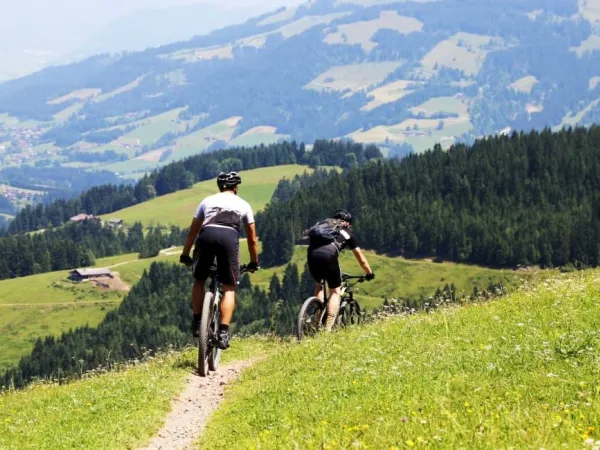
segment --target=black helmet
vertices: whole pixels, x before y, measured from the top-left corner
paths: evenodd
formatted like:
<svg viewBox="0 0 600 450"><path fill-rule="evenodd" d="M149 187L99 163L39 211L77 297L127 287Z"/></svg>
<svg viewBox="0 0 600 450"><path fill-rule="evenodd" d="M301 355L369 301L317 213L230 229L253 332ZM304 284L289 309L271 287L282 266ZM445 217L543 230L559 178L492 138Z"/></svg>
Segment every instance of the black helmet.
<svg viewBox="0 0 600 450"><path fill-rule="evenodd" d="M217 184L220 190L229 189L233 188L242 183L240 175L236 171L232 171L227 173L223 172L220 173L217 178Z"/></svg>
<svg viewBox="0 0 600 450"><path fill-rule="evenodd" d="M334 213L333 218L343 220L352 223L352 215L348 211L343 209L339 209Z"/></svg>

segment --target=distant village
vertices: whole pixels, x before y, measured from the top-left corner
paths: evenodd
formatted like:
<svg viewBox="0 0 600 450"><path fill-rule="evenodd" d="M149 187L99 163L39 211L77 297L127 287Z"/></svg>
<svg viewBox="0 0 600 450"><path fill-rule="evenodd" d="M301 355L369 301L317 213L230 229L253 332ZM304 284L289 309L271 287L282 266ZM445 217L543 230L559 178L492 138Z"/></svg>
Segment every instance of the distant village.
<svg viewBox="0 0 600 450"><path fill-rule="evenodd" d="M47 131L44 127L37 125L28 128L18 127L3 127L0 123L0 133L8 136L8 139L11 143L11 147L5 143L0 145L1 159L5 165L22 164L29 161L35 157L39 157L40 153L33 150L39 138ZM46 150L43 155L49 157L54 156L57 152ZM12 145L15 151L6 152L6 150L10 150Z"/></svg>

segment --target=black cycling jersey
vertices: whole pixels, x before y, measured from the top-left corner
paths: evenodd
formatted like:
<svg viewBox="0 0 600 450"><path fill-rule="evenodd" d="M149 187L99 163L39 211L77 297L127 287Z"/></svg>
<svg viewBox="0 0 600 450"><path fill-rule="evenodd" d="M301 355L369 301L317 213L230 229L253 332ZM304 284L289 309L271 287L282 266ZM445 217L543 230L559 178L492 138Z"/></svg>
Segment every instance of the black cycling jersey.
<svg viewBox="0 0 600 450"><path fill-rule="evenodd" d="M340 286L342 282L341 275L341 271L338 258L340 252L347 248L351 250L358 248L358 244L354 236L347 230L341 230L334 242L319 246L309 246L307 253L307 261L310 273L316 282L326 281L330 289L334 289Z"/></svg>
<svg viewBox="0 0 600 450"><path fill-rule="evenodd" d="M339 234L334 241L324 245L316 246L311 246L308 248L315 250L333 254L337 254L347 248L351 250L358 248L358 244L354 236L347 230L340 230Z"/></svg>

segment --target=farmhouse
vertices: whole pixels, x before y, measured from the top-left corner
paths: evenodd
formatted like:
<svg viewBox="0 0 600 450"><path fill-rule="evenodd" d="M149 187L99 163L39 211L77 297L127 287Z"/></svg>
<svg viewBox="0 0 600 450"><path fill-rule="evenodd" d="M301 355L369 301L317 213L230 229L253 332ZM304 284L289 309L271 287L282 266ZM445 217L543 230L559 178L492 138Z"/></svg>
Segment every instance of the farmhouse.
<svg viewBox="0 0 600 450"><path fill-rule="evenodd" d="M99 220L99 218L93 215L83 214L84 213L76 215L70 218L70 221L80 223L89 220Z"/></svg>
<svg viewBox="0 0 600 450"><path fill-rule="evenodd" d="M115 229L120 229L123 225L123 220L118 218L113 218L109 220L108 219L107 225L108 223L108 227Z"/></svg>
<svg viewBox="0 0 600 450"><path fill-rule="evenodd" d="M109 269L101 268L94 268L92 269L80 269L72 270L69 275L69 278L74 281L80 282L93 279L102 278L113 278L113 273Z"/></svg>

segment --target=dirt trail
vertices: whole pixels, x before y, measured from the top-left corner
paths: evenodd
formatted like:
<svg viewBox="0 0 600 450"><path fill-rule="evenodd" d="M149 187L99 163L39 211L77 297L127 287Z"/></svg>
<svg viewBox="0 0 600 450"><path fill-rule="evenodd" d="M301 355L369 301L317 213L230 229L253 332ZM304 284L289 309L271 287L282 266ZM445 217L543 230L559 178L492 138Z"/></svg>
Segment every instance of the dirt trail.
<svg viewBox="0 0 600 450"><path fill-rule="evenodd" d="M220 367L217 372L205 378L192 374L187 377L187 387L175 400L163 426L144 450L187 449L195 448L193 444L203 431L213 411L217 409L223 398L225 385L235 381L243 369L253 364L255 360L251 359L236 362Z"/></svg>

